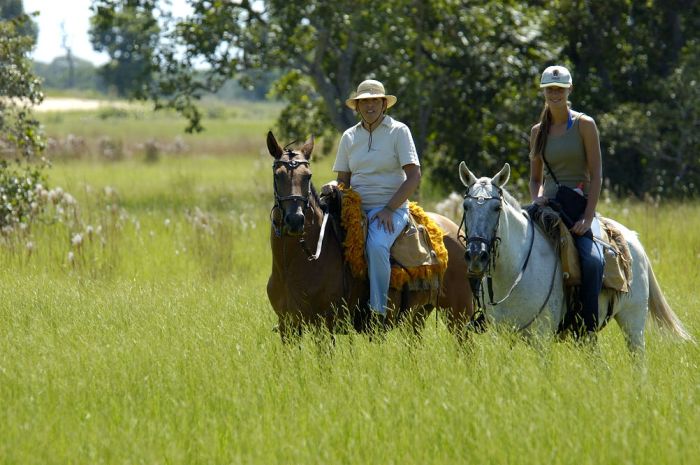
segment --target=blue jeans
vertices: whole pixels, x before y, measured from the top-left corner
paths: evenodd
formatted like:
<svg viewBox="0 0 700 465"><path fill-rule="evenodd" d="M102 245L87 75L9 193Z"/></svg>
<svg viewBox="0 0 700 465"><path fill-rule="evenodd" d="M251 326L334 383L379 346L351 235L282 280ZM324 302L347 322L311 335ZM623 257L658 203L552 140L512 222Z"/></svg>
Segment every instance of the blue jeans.
<svg viewBox="0 0 700 465"><path fill-rule="evenodd" d="M601 245L595 242L591 237L574 235L574 240L579 254L581 270L581 276L580 299L582 306L581 315L583 322L586 331L594 331L597 329L599 312L598 303L599 296L601 291L605 260Z"/></svg>
<svg viewBox="0 0 700 465"><path fill-rule="evenodd" d="M408 223L409 215L407 206L396 210L393 214L393 220L394 232L390 233L380 225L378 221L371 221L368 226L368 233L366 243L366 251L370 289L370 308L374 312L385 315L387 310L388 293L391 273L390 256L390 249L396 239ZM380 207L364 211L369 219L384 207Z"/></svg>

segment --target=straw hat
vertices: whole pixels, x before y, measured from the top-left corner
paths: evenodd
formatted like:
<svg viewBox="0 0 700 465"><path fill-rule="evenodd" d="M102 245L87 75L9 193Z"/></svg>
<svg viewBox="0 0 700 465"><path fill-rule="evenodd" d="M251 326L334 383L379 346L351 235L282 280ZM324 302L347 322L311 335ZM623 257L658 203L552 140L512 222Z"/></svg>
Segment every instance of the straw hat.
<svg viewBox="0 0 700 465"><path fill-rule="evenodd" d="M384 86L381 82L374 80L366 80L359 84L357 90L352 97L346 100L346 105L353 110L356 110L356 102L361 99L384 98L387 100L387 108L392 107L397 102L397 98L393 95L386 95Z"/></svg>

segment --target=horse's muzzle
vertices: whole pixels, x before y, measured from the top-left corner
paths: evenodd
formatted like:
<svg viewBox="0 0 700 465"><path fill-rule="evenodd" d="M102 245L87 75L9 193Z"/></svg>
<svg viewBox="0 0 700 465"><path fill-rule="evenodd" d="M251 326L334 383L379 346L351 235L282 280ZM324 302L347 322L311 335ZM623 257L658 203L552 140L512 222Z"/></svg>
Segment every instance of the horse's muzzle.
<svg viewBox="0 0 700 465"><path fill-rule="evenodd" d="M304 227L304 215L300 209L292 213L285 214L284 219L284 223L287 234L294 235L299 235L303 233Z"/></svg>
<svg viewBox="0 0 700 465"><path fill-rule="evenodd" d="M469 273L478 276L482 275L487 271L489 260L489 251L486 243L480 241L476 241L469 244L465 252L465 259L467 263Z"/></svg>

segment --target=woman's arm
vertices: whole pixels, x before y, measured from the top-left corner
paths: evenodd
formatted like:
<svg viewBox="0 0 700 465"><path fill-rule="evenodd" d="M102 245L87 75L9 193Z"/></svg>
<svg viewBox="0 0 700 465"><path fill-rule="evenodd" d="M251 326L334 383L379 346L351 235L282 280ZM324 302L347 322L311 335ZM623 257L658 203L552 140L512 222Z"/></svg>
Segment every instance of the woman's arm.
<svg viewBox="0 0 700 465"><path fill-rule="evenodd" d="M530 174L529 189L531 198L534 204L545 205L548 199L543 196L543 187L544 165L542 157L533 153L535 141L539 128L539 124L532 127L530 138Z"/></svg>
<svg viewBox="0 0 700 465"><path fill-rule="evenodd" d="M599 135L595 121L589 116L583 115L580 119L580 132L583 140L590 180L588 195L587 205L582 219L576 222L571 231L576 234L583 234L590 229L595 213L602 185L602 159L599 139Z"/></svg>

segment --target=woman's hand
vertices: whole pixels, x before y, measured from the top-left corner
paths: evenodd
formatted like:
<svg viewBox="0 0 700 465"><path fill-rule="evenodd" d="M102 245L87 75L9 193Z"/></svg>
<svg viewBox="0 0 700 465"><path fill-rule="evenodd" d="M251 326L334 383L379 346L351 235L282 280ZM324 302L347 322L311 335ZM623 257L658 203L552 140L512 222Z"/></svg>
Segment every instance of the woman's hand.
<svg viewBox="0 0 700 465"><path fill-rule="evenodd" d="M533 199L533 204L535 204L543 207L546 206L549 200L546 196L540 196Z"/></svg>
<svg viewBox="0 0 700 465"><path fill-rule="evenodd" d="M592 222L592 218L590 219L583 217L574 224L570 231L574 234L578 236L584 235L587 231L591 229Z"/></svg>
<svg viewBox="0 0 700 465"><path fill-rule="evenodd" d="M370 222L375 221L379 221L381 227L385 229L390 233L394 233L393 216L394 212L387 207L385 207L377 212L370 218Z"/></svg>

